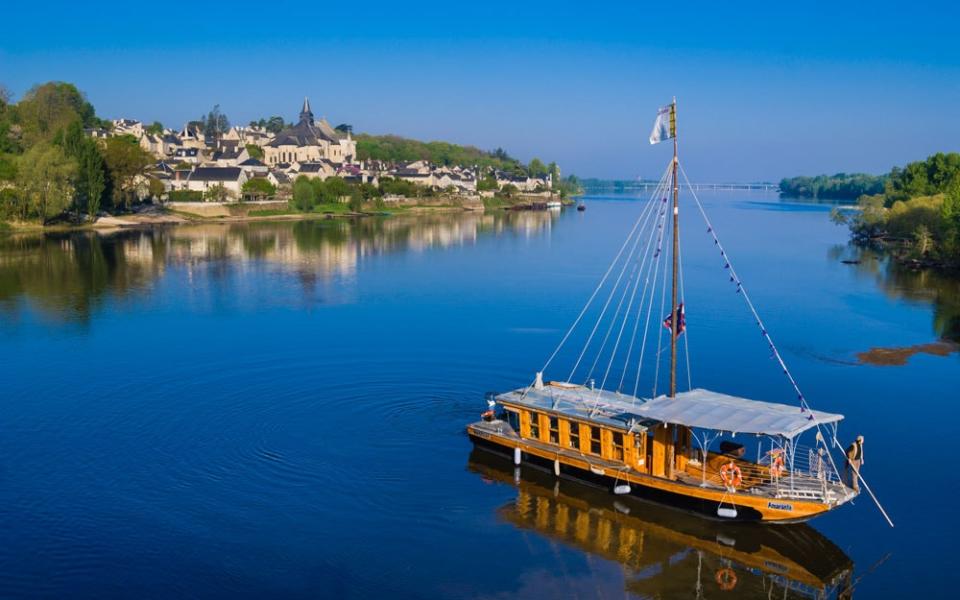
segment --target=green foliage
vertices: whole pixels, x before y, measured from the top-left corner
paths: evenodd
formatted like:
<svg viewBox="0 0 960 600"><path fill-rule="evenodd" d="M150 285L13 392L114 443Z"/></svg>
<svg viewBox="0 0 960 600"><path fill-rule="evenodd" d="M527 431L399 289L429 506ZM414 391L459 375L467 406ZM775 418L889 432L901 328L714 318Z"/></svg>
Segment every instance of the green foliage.
<svg viewBox="0 0 960 600"><path fill-rule="evenodd" d="M908 248L911 257L932 260L949 267L960 267L960 153L938 153L924 160L911 163L902 168L894 168L887 177L884 192L862 196L859 201L861 211L847 221L854 239L895 239Z"/></svg>
<svg viewBox="0 0 960 600"><path fill-rule="evenodd" d="M254 144L247 144L245 147L250 157L262 161L264 157L264 152L262 148Z"/></svg>
<svg viewBox="0 0 960 600"><path fill-rule="evenodd" d="M4 221L19 217L20 213L20 206L21 199L16 189L11 187L0 188L0 221ZM0 232L5 228L5 224L0 222Z"/></svg>
<svg viewBox="0 0 960 600"><path fill-rule="evenodd" d="M13 123L20 127L23 146L28 147L41 142L52 140L57 133L65 129L72 121L79 121L82 127L91 127L99 125L100 121L96 118L94 108L74 85L61 82L51 82L35 86L13 107Z"/></svg>
<svg viewBox="0 0 960 600"><path fill-rule="evenodd" d="M49 218L59 215L69 207L73 196L72 182L77 169L76 162L67 156L59 146L45 143L35 145L20 158L17 172L17 186L20 200L19 217L25 220L31 217L37 217L43 225Z"/></svg>
<svg viewBox="0 0 960 600"><path fill-rule="evenodd" d="M205 200L216 202L226 202L233 196L232 192L225 187L222 183L218 183L209 187L203 194Z"/></svg>
<svg viewBox="0 0 960 600"><path fill-rule="evenodd" d="M95 218L100 209L106 187L106 177L105 164L98 144L92 139L85 136L78 120L74 121L67 128L62 137L61 145L68 156L74 159L77 163L77 171L74 183L75 190L74 205L77 214L84 210L91 218Z"/></svg>
<svg viewBox="0 0 960 600"><path fill-rule="evenodd" d="M946 192L960 177L960 153L937 153L922 161L910 163L903 168L896 167L891 170L884 192L887 206L892 206L894 202L921 196L928 196Z"/></svg>
<svg viewBox="0 0 960 600"><path fill-rule="evenodd" d="M149 134L155 135L159 135L163 133L164 129L163 125L159 121L155 121L145 128L145 132Z"/></svg>
<svg viewBox="0 0 960 600"><path fill-rule="evenodd" d="M304 176L299 176L295 181L293 185L293 192L292 203L294 208L303 212L307 212L311 210L316 203L316 193L313 185L310 179Z"/></svg>
<svg viewBox="0 0 960 600"><path fill-rule="evenodd" d="M531 178L545 178L549 173L547 166L537 158L533 158L527 167L527 172Z"/></svg>
<svg viewBox="0 0 960 600"><path fill-rule="evenodd" d="M523 166L500 148L491 153L472 146L463 146L440 141L424 142L393 135L378 136L367 134L360 134L354 138L357 142L357 155L360 160L374 159L395 162L405 162L424 160L440 165L470 167L476 166L510 170L518 167L525 173Z"/></svg>
<svg viewBox="0 0 960 600"><path fill-rule="evenodd" d="M202 121L204 134L209 137L220 139L230 129L230 122L226 115L222 113L219 104L216 104Z"/></svg>
<svg viewBox="0 0 960 600"><path fill-rule="evenodd" d="M0 181L13 181L16 177L16 163L15 156L9 155L4 155L0 154Z"/></svg>
<svg viewBox="0 0 960 600"><path fill-rule="evenodd" d="M203 201L203 193L195 190L173 190L168 193L167 198L169 202L199 202Z"/></svg>
<svg viewBox="0 0 960 600"><path fill-rule="evenodd" d="M265 178L261 177L255 177L246 181L241 188L244 196L249 196L258 199L263 199L271 197L276 194L276 187Z"/></svg>
<svg viewBox="0 0 960 600"><path fill-rule="evenodd" d="M512 198L519 193L519 189L515 185L511 184L506 184L498 191L497 195L504 198Z"/></svg>
<svg viewBox="0 0 960 600"><path fill-rule="evenodd" d="M553 184L553 191L559 194L563 198L578 195L583 193L583 189L579 179L574 175L570 174L567 178L555 178Z"/></svg>
<svg viewBox="0 0 960 600"><path fill-rule="evenodd" d="M831 176L823 175L812 177L804 176L782 179L779 185L781 195L802 198L817 198L843 200L854 200L865 194L876 194L883 191L887 176L877 176L865 174L851 174L839 173Z"/></svg>
<svg viewBox="0 0 960 600"><path fill-rule="evenodd" d="M128 135L106 138L102 148L102 154L108 176L108 185L113 208L121 207L128 208L135 194L135 188L136 178L144 173L147 166L153 162L153 157L140 147L136 139Z"/></svg>
<svg viewBox="0 0 960 600"><path fill-rule="evenodd" d="M488 175L480 179L477 183L477 191L494 191L498 190L498 186L496 178L492 176Z"/></svg>
<svg viewBox="0 0 960 600"><path fill-rule="evenodd" d="M350 192L348 206L352 212L359 212L362 210L363 200L362 196L357 188L350 189Z"/></svg>
<svg viewBox="0 0 960 600"><path fill-rule="evenodd" d="M280 132L287 127L287 125L282 117L278 116L272 116L267 119L262 118L257 121L252 121L248 124L252 127L257 127L262 128L271 133L276 134Z"/></svg>
<svg viewBox="0 0 960 600"><path fill-rule="evenodd" d="M378 187L380 192L384 195L395 195L410 198L416 197L418 193L418 186L412 182L404 180L386 177L382 177L379 181Z"/></svg>

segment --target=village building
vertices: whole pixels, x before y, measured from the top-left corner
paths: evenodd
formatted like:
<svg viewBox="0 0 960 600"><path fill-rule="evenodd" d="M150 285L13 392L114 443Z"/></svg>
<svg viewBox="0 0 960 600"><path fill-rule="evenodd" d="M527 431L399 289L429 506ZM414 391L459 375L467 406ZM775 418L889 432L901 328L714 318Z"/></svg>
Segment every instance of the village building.
<svg viewBox="0 0 960 600"><path fill-rule="evenodd" d="M356 143L348 132L343 136L333 129L325 119L315 121L308 99L305 99L297 124L280 132L275 138L263 147L265 164L275 166L284 163L302 163L326 160L336 164L353 162L356 155Z"/></svg>
<svg viewBox="0 0 960 600"><path fill-rule="evenodd" d="M288 173L295 178L300 176L304 176L312 179L317 178L323 180L336 174L338 166L329 160L318 160L307 162L295 162L289 168Z"/></svg>
<svg viewBox="0 0 960 600"><path fill-rule="evenodd" d="M205 193L215 186L221 185L227 192L228 200L238 200L241 196L242 186L249 178L245 172L240 167L197 167L190 173L180 189Z"/></svg>
<svg viewBox="0 0 960 600"><path fill-rule="evenodd" d="M144 127L140 121L128 119L115 119L111 121L112 127L112 133L115 135L131 135L138 139L144 134Z"/></svg>
<svg viewBox="0 0 960 600"><path fill-rule="evenodd" d="M249 174L247 175L266 176L270 169L261 161L255 158L248 158L237 165Z"/></svg>

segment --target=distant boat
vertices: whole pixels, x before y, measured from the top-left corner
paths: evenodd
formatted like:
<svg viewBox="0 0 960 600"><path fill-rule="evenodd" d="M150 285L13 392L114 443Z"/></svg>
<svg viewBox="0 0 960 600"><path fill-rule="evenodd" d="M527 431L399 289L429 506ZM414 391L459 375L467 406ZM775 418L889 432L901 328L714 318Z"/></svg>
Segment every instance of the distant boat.
<svg viewBox="0 0 960 600"><path fill-rule="evenodd" d="M582 212L586 210L586 207L584 203L582 202L580 202L577 207L577 211Z"/></svg>
<svg viewBox="0 0 960 600"><path fill-rule="evenodd" d="M546 203L546 207L549 209L559 209L562 207L562 203L560 201L556 200L551 200Z"/></svg>
<svg viewBox="0 0 960 600"><path fill-rule="evenodd" d="M753 400L693 387L689 379L689 352L686 359L689 390L677 393L678 340L686 329L680 261L676 103L661 109L652 141L674 138L674 154L653 194L590 299L532 383L508 392L488 395L488 410L466 430L476 447L512 456L514 463L535 466L561 477L577 478L620 495L638 496L717 519L771 523L803 522L852 501L859 493L842 480L831 453L832 446L840 447L836 429L843 416L810 409L738 278L695 193L693 197L719 253L720 274L746 302L770 352L794 388L796 403L791 405ZM546 382L542 375L574 332L587 338L567 378ZM643 371L654 385L650 397L637 396L644 356L656 363L656 372ZM583 319L600 291L610 289L603 308L595 319ZM665 318L651 313L669 294L672 308ZM669 356L669 387L660 371L660 356ZM661 326L669 332L669 348L661 348ZM810 446L800 446L801 436L814 437ZM603 379L596 387L593 376Z"/></svg>

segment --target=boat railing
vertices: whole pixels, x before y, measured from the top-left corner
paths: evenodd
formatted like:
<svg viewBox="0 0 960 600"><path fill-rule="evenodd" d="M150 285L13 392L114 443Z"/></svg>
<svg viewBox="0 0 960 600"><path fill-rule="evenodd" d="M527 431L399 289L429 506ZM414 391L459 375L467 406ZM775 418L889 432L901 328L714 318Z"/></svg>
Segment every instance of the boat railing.
<svg viewBox="0 0 960 600"><path fill-rule="evenodd" d="M690 468L694 472L703 477L703 484L727 488L732 481L724 481L719 470L732 459L739 470L739 485L734 486L738 492L781 498L830 502L837 500L846 494L841 478L826 455L813 448L797 446L792 458L783 450L781 455L783 462L776 461L777 453L767 453L756 462L730 458L724 455L712 454L709 459L707 468Z"/></svg>

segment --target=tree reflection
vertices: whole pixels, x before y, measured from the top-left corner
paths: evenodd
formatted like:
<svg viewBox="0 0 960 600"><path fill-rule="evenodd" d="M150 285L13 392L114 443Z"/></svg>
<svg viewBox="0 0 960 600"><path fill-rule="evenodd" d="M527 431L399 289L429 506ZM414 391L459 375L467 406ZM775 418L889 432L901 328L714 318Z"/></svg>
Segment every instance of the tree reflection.
<svg viewBox="0 0 960 600"><path fill-rule="evenodd" d="M850 261L859 276L872 278L883 293L892 299L932 306L932 329L940 339L952 342L960 342L960 276L955 273L947 273L930 269L914 269L893 260L888 256L874 249L851 245L834 247L829 253L830 257Z"/></svg>

